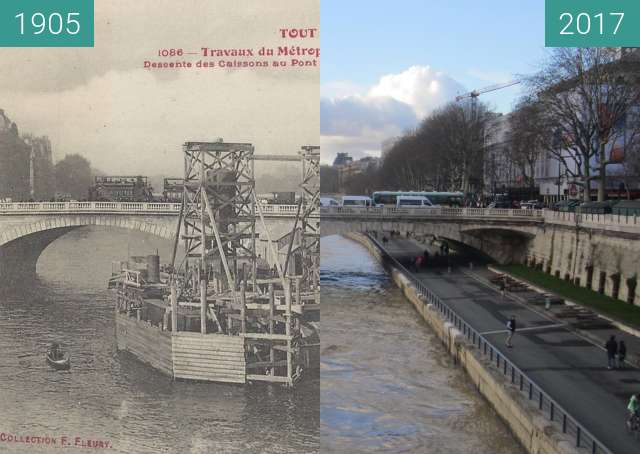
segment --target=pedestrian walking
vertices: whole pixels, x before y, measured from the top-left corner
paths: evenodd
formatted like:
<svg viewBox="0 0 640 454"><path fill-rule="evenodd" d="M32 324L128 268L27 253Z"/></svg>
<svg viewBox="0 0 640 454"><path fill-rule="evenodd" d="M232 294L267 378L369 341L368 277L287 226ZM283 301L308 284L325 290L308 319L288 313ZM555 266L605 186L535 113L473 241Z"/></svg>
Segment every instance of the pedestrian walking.
<svg viewBox="0 0 640 454"><path fill-rule="evenodd" d="M623 369L624 369L625 365L626 350L626 346L625 341L621 340L618 347L618 368Z"/></svg>
<svg viewBox="0 0 640 454"><path fill-rule="evenodd" d="M419 272L422 265L423 257L420 255L416 257L415 262L415 266L416 272Z"/></svg>
<svg viewBox="0 0 640 454"><path fill-rule="evenodd" d="M516 331L516 320L514 316L511 316L507 323L508 335L506 341L506 345L509 349L513 347L512 343L512 339Z"/></svg>
<svg viewBox="0 0 640 454"><path fill-rule="evenodd" d="M615 360L616 362L616 356L618 352L618 344L615 338L615 335L612 335L606 343L605 346L607 352L608 362L608 368L609 370L613 369L616 365Z"/></svg>
<svg viewBox="0 0 640 454"><path fill-rule="evenodd" d="M504 299L505 296L506 284L504 279L501 279L499 283L499 289L503 299Z"/></svg>

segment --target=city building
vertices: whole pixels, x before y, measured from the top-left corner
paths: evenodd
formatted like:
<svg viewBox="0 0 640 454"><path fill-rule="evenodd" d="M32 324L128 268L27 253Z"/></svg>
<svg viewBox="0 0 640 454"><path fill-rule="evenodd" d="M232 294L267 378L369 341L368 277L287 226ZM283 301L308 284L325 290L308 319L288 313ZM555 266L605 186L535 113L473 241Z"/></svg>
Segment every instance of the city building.
<svg viewBox="0 0 640 454"><path fill-rule="evenodd" d="M153 198L153 191L146 176L96 176L94 185L89 190L89 196L90 200L101 201L119 201L132 202L151 201Z"/></svg>
<svg viewBox="0 0 640 454"><path fill-rule="evenodd" d="M512 200L526 200L538 198L538 181L531 185L530 170L516 159L512 151L510 140L510 122L511 114L498 114L488 129L492 132L485 137L484 170L484 197L492 198L497 194L508 194Z"/></svg>
<svg viewBox="0 0 640 454"><path fill-rule="evenodd" d="M336 167L341 167L349 164L354 161L353 160L353 159L348 153L344 152L338 152L333 162L333 166Z"/></svg>
<svg viewBox="0 0 640 454"><path fill-rule="evenodd" d="M559 200L584 198L582 182L572 176L578 174L576 162L570 150L562 150L559 144L557 153L541 152L535 164L534 185L530 184L530 169L516 163L511 152L509 141L509 114L496 117L492 132L485 145L484 168L485 195L502 194L509 194L512 199L519 200L537 198L549 205ZM606 152L607 159L611 162L607 167L606 197L610 199L625 198L629 196L633 199L640 198L640 176L633 174L625 164L625 142L630 135L626 130L626 123L619 126L625 129L616 141L608 146ZM640 48L623 48L618 50L621 60L632 62L640 62ZM589 192L593 200L597 195L597 179L590 182ZM598 156L593 156L590 165L597 176ZM557 158L559 153L565 163Z"/></svg>
<svg viewBox="0 0 640 454"><path fill-rule="evenodd" d="M349 156L350 162L344 165L338 167L338 184L341 191L345 188L345 183L357 176L369 171L378 170L381 160L380 158L368 156L358 160L353 161Z"/></svg>

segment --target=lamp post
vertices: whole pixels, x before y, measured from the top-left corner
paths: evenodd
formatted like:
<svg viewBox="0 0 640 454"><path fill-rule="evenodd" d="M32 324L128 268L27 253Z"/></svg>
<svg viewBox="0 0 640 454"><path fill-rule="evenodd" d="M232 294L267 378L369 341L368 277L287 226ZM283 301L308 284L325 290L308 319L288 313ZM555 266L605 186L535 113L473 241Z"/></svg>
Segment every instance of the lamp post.
<svg viewBox="0 0 640 454"><path fill-rule="evenodd" d="M558 196L557 194L558 200L557 199L558 203L560 200L560 196L561 178L561 163L559 159L558 160L558 169L557 186L557 190Z"/></svg>

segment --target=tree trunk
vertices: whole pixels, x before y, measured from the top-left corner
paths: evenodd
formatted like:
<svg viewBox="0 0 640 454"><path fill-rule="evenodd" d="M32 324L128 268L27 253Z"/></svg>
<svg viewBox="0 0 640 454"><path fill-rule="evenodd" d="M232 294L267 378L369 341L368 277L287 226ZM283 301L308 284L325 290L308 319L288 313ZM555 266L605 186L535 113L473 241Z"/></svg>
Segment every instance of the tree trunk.
<svg viewBox="0 0 640 454"><path fill-rule="evenodd" d="M591 201L590 196L590 173L589 162L587 158L585 166L584 167L584 178L583 197L583 201L585 202L589 202Z"/></svg>
<svg viewBox="0 0 640 454"><path fill-rule="evenodd" d="M605 200L606 196L605 192L606 188L606 158L605 149L606 143L602 142L600 146L599 153L599 163L598 188L597 201L601 202Z"/></svg>

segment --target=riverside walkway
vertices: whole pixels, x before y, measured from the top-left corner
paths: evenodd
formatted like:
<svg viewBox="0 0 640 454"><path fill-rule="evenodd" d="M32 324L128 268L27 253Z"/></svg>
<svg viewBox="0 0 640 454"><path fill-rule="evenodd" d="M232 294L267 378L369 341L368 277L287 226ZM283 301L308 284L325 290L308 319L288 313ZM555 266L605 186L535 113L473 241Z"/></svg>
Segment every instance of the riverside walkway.
<svg viewBox="0 0 640 454"><path fill-rule="evenodd" d="M633 368L622 370L608 370L605 350L602 346L574 332L567 325L547 316L543 311L526 306L509 297L504 298L495 290L459 270L453 270L450 274L444 269L427 269L413 275L471 326L493 344L507 358L519 368L614 454L636 454L640 452L640 441L627 432L625 422L628 415L626 408L630 394L640 392L640 370ZM387 253L402 263L407 263L424 251L415 241L404 239L392 239L385 246ZM512 315L516 317L518 329L513 341L514 349L505 346L507 320ZM632 336L619 331L617 338L627 340Z"/></svg>

